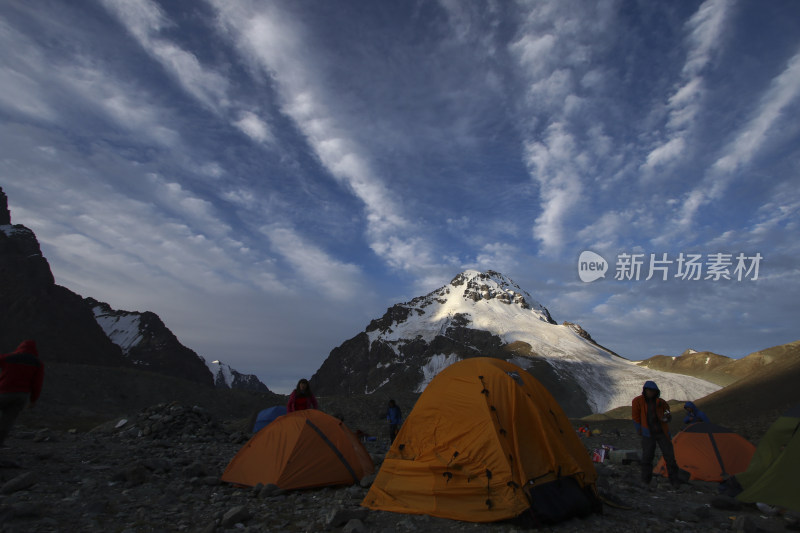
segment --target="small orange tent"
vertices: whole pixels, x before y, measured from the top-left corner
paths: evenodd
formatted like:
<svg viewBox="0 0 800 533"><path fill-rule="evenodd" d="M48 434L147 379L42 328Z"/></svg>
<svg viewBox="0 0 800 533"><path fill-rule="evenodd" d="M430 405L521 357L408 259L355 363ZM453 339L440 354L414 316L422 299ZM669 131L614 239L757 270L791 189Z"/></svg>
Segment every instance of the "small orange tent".
<svg viewBox="0 0 800 533"><path fill-rule="evenodd" d="M354 433L339 420L319 410L301 410L280 417L252 437L231 460L220 480L240 485L253 486L259 484L273 484L285 490L357 483L360 479L374 472L372 460Z"/></svg>
<svg viewBox="0 0 800 533"><path fill-rule="evenodd" d="M747 470L756 448L753 444L731 430L711 423L701 422L689 426L673 437L673 444L676 461L680 468L689 472L691 480L714 481L721 481L733 475ZM668 477L665 461L661 458L654 469L654 473Z"/></svg>
<svg viewBox="0 0 800 533"><path fill-rule="evenodd" d="M548 391L532 375L513 364L496 358L481 357L462 360L441 371L425 389L403 425L362 505L372 509L434 516L474 522L490 522L524 515L539 523L555 522L569 517L585 515L598 509L598 502L594 485L597 475L589 456L563 411Z"/></svg>

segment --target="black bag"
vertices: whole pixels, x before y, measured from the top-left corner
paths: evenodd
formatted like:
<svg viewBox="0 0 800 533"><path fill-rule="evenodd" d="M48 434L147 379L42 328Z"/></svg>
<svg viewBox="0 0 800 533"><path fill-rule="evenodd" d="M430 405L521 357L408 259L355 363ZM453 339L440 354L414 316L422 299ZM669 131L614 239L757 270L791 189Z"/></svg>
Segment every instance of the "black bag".
<svg viewBox="0 0 800 533"><path fill-rule="evenodd" d="M563 477L551 482L534 486L526 485L525 491L531 504L529 511L534 524L539 525L553 524L576 517L584 518L594 512L602 512L602 503L590 487L582 488L574 477Z"/></svg>

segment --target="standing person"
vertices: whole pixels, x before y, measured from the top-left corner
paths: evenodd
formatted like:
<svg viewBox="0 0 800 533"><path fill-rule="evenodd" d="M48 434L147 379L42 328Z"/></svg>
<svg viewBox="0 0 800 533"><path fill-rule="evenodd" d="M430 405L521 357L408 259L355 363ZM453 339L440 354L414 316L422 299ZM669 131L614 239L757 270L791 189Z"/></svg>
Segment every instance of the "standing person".
<svg viewBox="0 0 800 533"><path fill-rule="evenodd" d="M693 424L699 422L705 422L707 423L711 421L706 414L702 411L697 408L693 402L689 401L684 404L684 409L687 413L687 415L684 419L684 425L688 425Z"/></svg>
<svg viewBox="0 0 800 533"><path fill-rule="evenodd" d="M318 403L310 388L309 383L307 379L300 379L295 389L290 396L287 405L287 412L292 413L290 412L309 409L318 409Z"/></svg>
<svg viewBox="0 0 800 533"><path fill-rule="evenodd" d="M660 391L654 381L646 381L643 387L642 394L633 399L632 406L632 418L638 434L642 437L642 450L641 477L644 484L649 484L652 478L653 462L656 444L660 448L666 464L670 482L673 488L677 488L680 483L678 476L679 469L675 460L668 424L671 419L671 414L667 402L660 398Z"/></svg>
<svg viewBox="0 0 800 533"><path fill-rule="evenodd" d="M389 423L389 436L390 444L394 441L399 431L399 426L402 419L402 414L400 408L396 404L394 400L390 399L388 403L387 420Z"/></svg>
<svg viewBox="0 0 800 533"><path fill-rule="evenodd" d="M27 340L20 344L14 352L0 355L0 448L3 444L17 418L30 399L30 408L34 405L40 396L44 374L44 366L39 359L35 341Z"/></svg>

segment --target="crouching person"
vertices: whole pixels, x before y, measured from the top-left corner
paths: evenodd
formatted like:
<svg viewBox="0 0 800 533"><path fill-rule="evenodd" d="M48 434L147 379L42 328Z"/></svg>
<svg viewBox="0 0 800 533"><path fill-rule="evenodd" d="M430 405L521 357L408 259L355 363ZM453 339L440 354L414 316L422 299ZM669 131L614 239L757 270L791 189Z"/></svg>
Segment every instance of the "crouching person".
<svg viewBox="0 0 800 533"><path fill-rule="evenodd" d="M633 399L632 406L632 418L638 434L642 439L641 480L646 485L650 483L653 473L653 463L656 445L660 448L666 464L671 485L676 488L681 484L678 476L679 470L674 455L668 424L671 420L671 414L667 402L660 398L660 391L654 381L646 381L643 387L642 394Z"/></svg>

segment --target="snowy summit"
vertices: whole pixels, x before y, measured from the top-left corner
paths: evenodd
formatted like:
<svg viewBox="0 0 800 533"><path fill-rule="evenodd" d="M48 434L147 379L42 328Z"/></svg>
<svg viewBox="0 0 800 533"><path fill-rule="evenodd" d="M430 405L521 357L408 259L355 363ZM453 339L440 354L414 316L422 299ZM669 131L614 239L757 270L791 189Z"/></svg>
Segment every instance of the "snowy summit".
<svg viewBox="0 0 800 533"><path fill-rule="evenodd" d="M467 270L459 274L448 284L428 294L391 307L382 318L372 321L365 331L334 350L314 377L315 387L324 392L340 383L350 392L367 393L400 390L421 391L439 371L462 358L483 355L505 358L528 370L547 386L571 416L604 411L629 403L640 392L644 380L656 380L666 399L695 399L716 391L720 386L696 378L641 368L596 343L580 326L566 322L560 325L555 322L546 308L512 280L499 272Z"/></svg>

